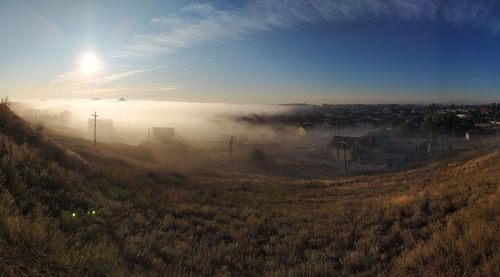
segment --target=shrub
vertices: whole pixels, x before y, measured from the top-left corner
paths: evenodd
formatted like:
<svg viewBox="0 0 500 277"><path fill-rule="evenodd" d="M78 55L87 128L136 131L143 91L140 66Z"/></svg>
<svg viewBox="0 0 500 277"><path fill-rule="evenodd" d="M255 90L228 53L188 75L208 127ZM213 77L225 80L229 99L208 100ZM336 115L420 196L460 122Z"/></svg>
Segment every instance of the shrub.
<svg viewBox="0 0 500 277"><path fill-rule="evenodd" d="M263 167L267 166L267 158L265 154L262 150L258 149L255 149L251 151L249 155L249 161L252 166L259 167Z"/></svg>

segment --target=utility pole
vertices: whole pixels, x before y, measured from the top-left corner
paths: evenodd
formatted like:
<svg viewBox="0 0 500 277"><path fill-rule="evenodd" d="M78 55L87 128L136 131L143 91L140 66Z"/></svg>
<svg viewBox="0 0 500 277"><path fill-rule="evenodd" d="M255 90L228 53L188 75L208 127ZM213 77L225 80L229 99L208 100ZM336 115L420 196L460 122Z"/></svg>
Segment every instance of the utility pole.
<svg viewBox="0 0 500 277"><path fill-rule="evenodd" d="M94 117L94 145L95 151L97 154L96 138L96 134L97 118L98 116L95 110L94 114L90 115Z"/></svg>
<svg viewBox="0 0 500 277"><path fill-rule="evenodd" d="M150 131L151 127L148 127L148 138L147 143L148 141L148 147L150 144Z"/></svg>
<svg viewBox="0 0 500 277"><path fill-rule="evenodd" d="M340 142L343 144L344 156L344 165L345 177L347 177L348 176L347 167L346 150L346 146L347 142L343 141Z"/></svg>
<svg viewBox="0 0 500 277"><path fill-rule="evenodd" d="M229 151L230 153L229 152L230 156L230 159L232 159L233 153L233 136L230 136L230 140L229 144L230 146Z"/></svg>
<svg viewBox="0 0 500 277"><path fill-rule="evenodd" d="M419 141L420 143L420 138L417 132L417 140L416 144L417 142L416 146L417 152L417 157L419 156L420 152L420 148Z"/></svg>
<svg viewBox="0 0 500 277"><path fill-rule="evenodd" d="M494 119L496 134L497 137L498 135L499 126L497 122L498 107L498 103L495 103L495 116L494 118L496 119Z"/></svg>

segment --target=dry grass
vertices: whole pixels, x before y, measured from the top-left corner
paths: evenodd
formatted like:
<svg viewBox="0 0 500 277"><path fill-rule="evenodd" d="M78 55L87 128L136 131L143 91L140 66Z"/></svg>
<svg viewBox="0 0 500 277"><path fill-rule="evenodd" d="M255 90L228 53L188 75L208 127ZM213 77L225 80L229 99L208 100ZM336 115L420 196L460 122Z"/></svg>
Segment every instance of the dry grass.
<svg viewBox="0 0 500 277"><path fill-rule="evenodd" d="M312 181L273 179L264 177L232 178L214 175L187 175L156 169L149 169L109 156L95 156L83 148L73 147L76 154L68 156L65 150L31 129L5 109L0 112L0 119L4 118L0 140L0 268L5 275L155 275L176 276L194 275L243 276L382 275L500 275L500 209L499 205L500 157L498 150L491 149L414 169L395 173L372 176L359 176L344 180ZM47 149L64 153L50 154Z"/></svg>

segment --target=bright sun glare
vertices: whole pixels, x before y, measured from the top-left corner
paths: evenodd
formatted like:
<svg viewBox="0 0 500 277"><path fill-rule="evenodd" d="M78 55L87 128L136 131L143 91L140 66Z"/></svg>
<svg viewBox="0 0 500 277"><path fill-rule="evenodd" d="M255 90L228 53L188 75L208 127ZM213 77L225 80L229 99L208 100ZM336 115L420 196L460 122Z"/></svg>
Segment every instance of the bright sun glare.
<svg viewBox="0 0 500 277"><path fill-rule="evenodd" d="M80 64L81 70L86 73L89 74L95 73L99 68L99 61L95 54L91 52L87 52L81 57Z"/></svg>

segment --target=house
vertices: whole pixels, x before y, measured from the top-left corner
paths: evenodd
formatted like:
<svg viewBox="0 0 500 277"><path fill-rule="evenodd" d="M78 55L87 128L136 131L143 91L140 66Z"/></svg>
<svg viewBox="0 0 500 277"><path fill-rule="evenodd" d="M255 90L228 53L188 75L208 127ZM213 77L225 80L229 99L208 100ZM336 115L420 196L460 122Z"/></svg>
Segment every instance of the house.
<svg viewBox="0 0 500 277"><path fill-rule="evenodd" d="M385 115L392 114L392 110L390 108L386 107L385 106L382 110L382 114L387 114Z"/></svg>
<svg viewBox="0 0 500 277"><path fill-rule="evenodd" d="M166 127L153 127L152 130L152 134L153 142L162 144L170 142L174 138L175 132L174 128Z"/></svg>
<svg viewBox="0 0 500 277"><path fill-rule="evenodd" d="M295 129L295 133L299 136L305 136L306 134L306 129L302 126L300 126Z"/></svg>
<svg viewBox="0 0 500 277"><path fill-rule="evenodd" d="M344 161L344 146L345 148L345 160L350 161L355 161L361 163L368 158L381 153L386 153L391 143L390 138L381 134L371 133L361 137L339 136L334 136L329 143L329 160Z"/></svg>
<svg viewBox="0 0 500 277"><path fill-rule="evenodd" d="M350 161L355 160L359 160L359 156L355 154L358 150L360 146L358 139L359 138L347 136L334 136L329 143L329 156L330 160L339 161L343 161L345 160Z"/></svg>
<svg viewBox="0 0 500 277"><path fill-rule="evenodd" d="M343 129L347 129L351 127L352 126L352 122L351 118L344 116L336 116L336 117L332 119L332 126L337 129L339 130Z"/></svg>
<svg viewBox="0 0 500 277"><path fill-rule="evenodd" d="M474 129L470 130L465 133L465 139L468 141L472 141L479 140L482 138L491 137L495 136L497 131L496 130L495 128L477 128L479 129Z"/></svg>
<svg viewBox="0 0 500 277"><path fill-rule="evenodd" d="M486 106L482 106L480 109L480 114L486 115L491 113L493 111L489 108L491 107Z"/></svg>
<svg viewBox="0 0 500 277"><path fill-rule="evenodd" d="M313 124L308 122L304 123L300 126L295 129L295 133L299 136L304 136L308 133L307 132L313 129Z"/></svg>

